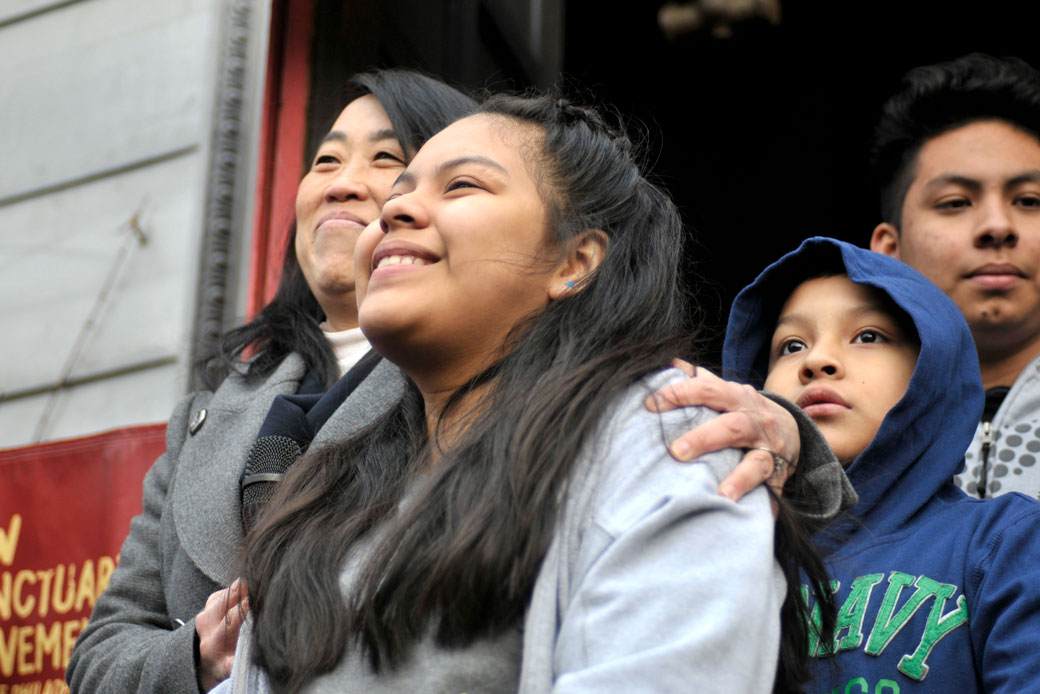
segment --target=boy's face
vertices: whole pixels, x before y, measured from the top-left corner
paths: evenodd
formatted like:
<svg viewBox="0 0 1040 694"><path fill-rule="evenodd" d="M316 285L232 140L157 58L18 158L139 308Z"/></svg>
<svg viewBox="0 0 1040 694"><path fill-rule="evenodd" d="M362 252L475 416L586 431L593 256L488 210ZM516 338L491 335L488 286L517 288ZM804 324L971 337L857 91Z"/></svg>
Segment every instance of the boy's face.
<svg viewBox="0 0 1040 694"><path fill-rule="evenodd" d="M980 351L1018 349L1040 341L1040 142L1035 136L999 120L986 120L959 127L928 140L917 155L914 178L906 193L901 214L901 231L886 222L876 227L871 242L871 249L900 259L921 272L953 299L966 317Z"/></svg>
<svg viewBox="0 0 1040 694"><path fill-rule="evenodd" d="M871 442L887 413L904 395L915 366L919 349L915 335L906 335L877 290L853 283L844 275L809 280L798 286L782 309L772 340L766 389L792 400L813 419L839 459L846 466Z"/></svg>

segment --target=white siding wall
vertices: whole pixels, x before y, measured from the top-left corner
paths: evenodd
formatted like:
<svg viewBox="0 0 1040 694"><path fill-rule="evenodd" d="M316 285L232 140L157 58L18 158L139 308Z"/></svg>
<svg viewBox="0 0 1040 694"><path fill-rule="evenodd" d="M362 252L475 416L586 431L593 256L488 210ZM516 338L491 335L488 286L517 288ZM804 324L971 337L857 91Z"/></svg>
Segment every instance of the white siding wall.
<svg viewBox="0 0 1040 694"><path fill-rule="evenodd" d="M222 4L221 0L82 0L70 3L23 0L0 0L0 326L0 394L25 393L55 384L122 248L127 255L108 298L69 377L73 380L125 372L60 390L53 401L49 392L0 401L0 448L31 442L45 410L50 412L43 439L60 438L138 423L164 420L184 391L205 193L206 162L217 78ZM131 217L148 238L145 245L127 242Z"/></svg>

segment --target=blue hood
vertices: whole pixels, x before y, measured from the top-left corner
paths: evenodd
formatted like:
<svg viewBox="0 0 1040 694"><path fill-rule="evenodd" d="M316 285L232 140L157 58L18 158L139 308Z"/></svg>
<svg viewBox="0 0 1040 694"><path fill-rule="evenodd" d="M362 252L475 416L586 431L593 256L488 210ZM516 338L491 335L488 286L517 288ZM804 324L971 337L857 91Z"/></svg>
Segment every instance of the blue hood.
<svg viewBox="0 0 1040 694"><path fill-rule="evenodd" d="M861 500L850 513L875 533L900 526L941 489L951 486L978 423L984 399L975 346L962 313L948 297L921 274L900 261L829 238L813 237L772 265L738 295L731 309L724 346L724 377L761 387L766 376L771 338L781 307L796 287L805 279L826 274L845 274L855 283L873 286L887 294L912 320L921 342L920 354L906 394L888 414L870 445L853 462L846 472Z"/></svg>

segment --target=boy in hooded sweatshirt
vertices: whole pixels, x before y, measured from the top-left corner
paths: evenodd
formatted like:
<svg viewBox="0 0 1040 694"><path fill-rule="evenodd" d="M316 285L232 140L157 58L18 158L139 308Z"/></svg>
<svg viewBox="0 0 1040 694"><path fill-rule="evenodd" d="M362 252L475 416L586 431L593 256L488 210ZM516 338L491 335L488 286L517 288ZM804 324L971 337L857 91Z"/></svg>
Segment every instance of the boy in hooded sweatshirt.
<svg viewBox="0 0 1040 694"><path fill-rule="evenodd" d="M851 513L816 538L825 550L839 612L833 644L813 639L809 652L818 657L808 691L844 694L893 694L915 692L1040 692L1040 504L1018 493L982 501L964 495L951 481L972 438L984 400L976 353L965 319L951 300L919 273L899 261L831 239L812 238L765 270L733 303L724 348L724 373L794 400L815 421L843 464L860 500Z"/></svg>

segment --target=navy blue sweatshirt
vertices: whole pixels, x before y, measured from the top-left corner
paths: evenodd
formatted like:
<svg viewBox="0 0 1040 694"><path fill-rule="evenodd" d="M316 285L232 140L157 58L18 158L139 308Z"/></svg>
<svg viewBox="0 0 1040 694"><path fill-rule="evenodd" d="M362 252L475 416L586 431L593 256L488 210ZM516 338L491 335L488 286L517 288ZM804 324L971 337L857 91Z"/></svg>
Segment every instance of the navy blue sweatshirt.
<svg viewBox="0 0 1040 694"><path fill-rule="evenodd" d="M905 396L888 412L871 444L857 456L846 471L861 500L849 514L816 537L826 552L839 612L834 644L811 642L811 652L818 657L834 651L835 657L815 660L815 677L806 691L845 694L892 694L912 692L1040 692L1040 504L1018 493L982 501L964 495L952 482L974 433L984 401L975 347L961 312L949 298L912 268L894 259L830 239L813 238L769 267L737 297L731 311L724 349L724 376L761 387L766 374L771 339L782 305L802 280L827 274L847 274L853 282L879 288L910 316L921 342L920 354Z"/></svg>

